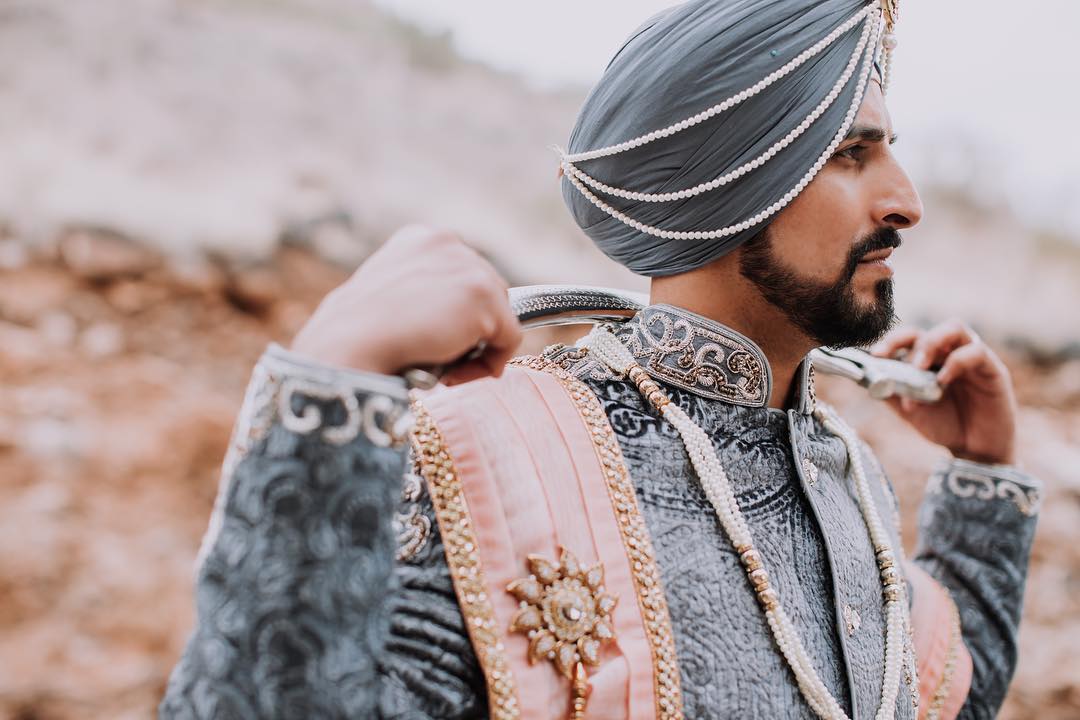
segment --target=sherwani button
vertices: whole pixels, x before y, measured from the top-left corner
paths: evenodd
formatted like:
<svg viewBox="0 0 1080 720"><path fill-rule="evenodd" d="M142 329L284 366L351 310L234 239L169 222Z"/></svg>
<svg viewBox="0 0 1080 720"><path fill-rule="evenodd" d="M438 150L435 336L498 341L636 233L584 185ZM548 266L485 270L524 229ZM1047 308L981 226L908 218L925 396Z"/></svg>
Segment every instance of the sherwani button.
<svg viewBox="0 0 1080 720"><path fill-rule="evenodd" d="M858 612L849 605L845 604L842 611L848 636L852 636L857 631L861 625L861 618Z"/></svg>

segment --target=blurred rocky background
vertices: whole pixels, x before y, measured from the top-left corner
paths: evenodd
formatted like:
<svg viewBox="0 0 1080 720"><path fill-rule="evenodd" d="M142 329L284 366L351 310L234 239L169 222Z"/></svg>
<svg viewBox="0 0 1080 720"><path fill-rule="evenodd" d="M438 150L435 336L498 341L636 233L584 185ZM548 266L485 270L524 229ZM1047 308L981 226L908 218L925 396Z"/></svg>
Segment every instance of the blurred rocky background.
<svg viewBox="0 0 1080 720"><path fill-rule="evenodd" d="M644 287L643 283L603 259L573 226L561 205L549 145L564 142L584 89L543 89L459 55L452 41L357 0L0 0L0 718L150 718L191 626L193 562L217 488L219 468L251 365L270 340L286 341L319 301L400 224L419 220L455 228L492 259L512 283L555 281ZM1002 718L1080 718L1080 410L1080 243L1066 231L1037 227L963 183L943 182L928 170L921 178L928 216L895 257L903 317L922 324L957 315L972 322L1009 361L1022 403L1022 461L1047 484L1025 611L1020 666ZM856 389L834 381L822 388L877 449L900 492L910 527L927 472L941 455ZM964 160L978 173L980 150L974 146ZM529 337L530 351L549 338Z"/></svg>

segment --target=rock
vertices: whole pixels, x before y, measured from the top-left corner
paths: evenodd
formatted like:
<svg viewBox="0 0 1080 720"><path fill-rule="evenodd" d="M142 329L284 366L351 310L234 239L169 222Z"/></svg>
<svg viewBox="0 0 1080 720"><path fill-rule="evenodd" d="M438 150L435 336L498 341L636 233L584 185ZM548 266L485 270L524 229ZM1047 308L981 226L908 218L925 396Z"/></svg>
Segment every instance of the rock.
<svg viewBox="0 0 1080 720"><path fill-rule="evenodd" d="M36 324L45 313L64 309L80 283L60 268L33 265L11 272L0 271L0 317L20 325L31 326Z"/></svg>
<svg viewBox="0 0 1080 720"><path fill-rule="evenodd" d="M202 255L190 255L170 259L169 270L172 278L181 288L203 294L215 294L222 293L228 284L228 275L223 266L223 261Z"/></svg>
<svg viewBox="0 0 1080 720"><path fill-rule="evenodd" d="M13 239L0 239L0 269L5 270L17 270L23 268L29 263L30 257L30 253L24 245Z"/></svg>
<svg viewBox="0 0 1080 720"><path fill-rule="evenodd" d="M47 365L51 358L51 348L41 334L31 329L11 323L0 321L0 364L9 370L26 370Z"/></svg>
<svg viewBox="0 0 1080 720"><path fill-rule="evenodd" d="M37 326L39 332L46 342L55 348L66 349L73 345L77 335L78 325L75 319L68 313L60 311L53 311L42 316L39 320Z"/></svg>
<svg viewBox="0 0 1080 720"><path fill-rule="evenodd" d="M284 294L280 276L276 269L268 265L258 265L232 271L226 290L229 300L240 309L255 314L263 314Z"/></svg>
<svg viewBox="0 0 1080 720"><path fill-rule="evenodd" d="M360 238L352 227L337 223L324 223L315 227L310 238L311 245L317 254L328 261L346 269L355 269L376 249L372 244L365 242Z"/></svg>
<svg viewBox="0 0 1080 720"><path fill-rule="evenodd" d="M104 294L112 307L124 313L133 314L143 310L159 302L167 300L169 296L169 289L160 284L124 279L109 286Z"/></svg>
<svg viewBox="0 0 1080 720"><path fill-rule="evenodd" d="M87 434L73 422L51 418L39 418L26 421L23 425L17 442L20 449L30 455L43 458L71 456L84 457L91 448L87 442Z"/></svg>
<svg viewBox="0 0 1080 720"><path fill-rule="evenodd" d="M79 339L79 349L88 357L98 359L116 355L123 351L125 344L125 338L122 328L118 325L111 323L98 323L87 328L81 335Z"/></svg>
<svg viewBox="0 0 1080 720"><path fill-rule="evenodd" d="M1045 383L1046 392L1051 399L1057 401L1058 406L1070 405L1071 406L1080 405L1080 361L1074 360L1062 364L1057 370L1046 378Z"/></svg>
<svg viewBox="0 0 1080 720"><path fill-rule="evenodd" d="M311 316L312 310L304 303L287 301L276 304L271 315L271 320L278 334L283 337L290 337L296 334Z"/></svg>
<svg viewBox="0 0 1080 720"><path fill-rule="evenodd" d="M107 229L91 228L73 228L63 232L58 241L59 255L63 262L73 273L82 278L95 281L110 280L123 277L138 277L161 265L163 260L160 254L130 238Z"/></svg>
<svg viewBox="0 0 1080 720"><path fill-rule="evenodd" d="M354 270L372 253L379 247L372 234L362 232L348 210L340 209L311 217L304 220L290 222L282 232L279 243L282 248L289 248L309 251L319 258L339 268L350 272Z"/></svg>
<svg viewBox="0 0 1080 720"><path fill-rule="evenodd" d="M15 426L13 422L0 416L0 452L11 450L17 447L17 439Z"/></svg>

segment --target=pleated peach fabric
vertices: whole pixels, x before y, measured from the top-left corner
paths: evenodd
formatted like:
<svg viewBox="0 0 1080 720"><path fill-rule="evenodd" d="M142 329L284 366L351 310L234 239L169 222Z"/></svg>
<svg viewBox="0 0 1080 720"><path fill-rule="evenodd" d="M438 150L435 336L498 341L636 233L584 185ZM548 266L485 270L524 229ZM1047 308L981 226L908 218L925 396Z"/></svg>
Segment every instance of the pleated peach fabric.
<svg viewBox="0 0 1080 720"><path fill-rule="evenodd" d="M599 667L590 669L591 693L586 717L608 720L635 720L656 717L653 660L625 546L591 432L566 389L549 373L509 366L501 379L480 381L455 388L441 388L421 399L445 441L460 480L476 537L484 579L515 684L522 718L561 718L570 715L571 685L547 659L530 665L526 635L507 632L519 604L505 589L510 582L528 575L526 556L536 554L558 561L561 545L575 554L586 567L601 561L604 567L606 591L618 599L613 614L615 641L603 645Z"/></svg>

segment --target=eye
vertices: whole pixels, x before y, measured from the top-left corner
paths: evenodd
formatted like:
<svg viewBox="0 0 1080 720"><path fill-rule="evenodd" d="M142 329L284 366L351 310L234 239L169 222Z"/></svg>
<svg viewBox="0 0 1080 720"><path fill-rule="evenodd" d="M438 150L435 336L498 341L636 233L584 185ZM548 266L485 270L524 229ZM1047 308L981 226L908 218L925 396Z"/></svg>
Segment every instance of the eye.
<svg viewBox="0 0 1080 720"><path fill-rule="evenodd" d="M863 144L855 144L835 153L834 158L844 158L856 161L861 160L866 151L869 147Z"/></svg>

